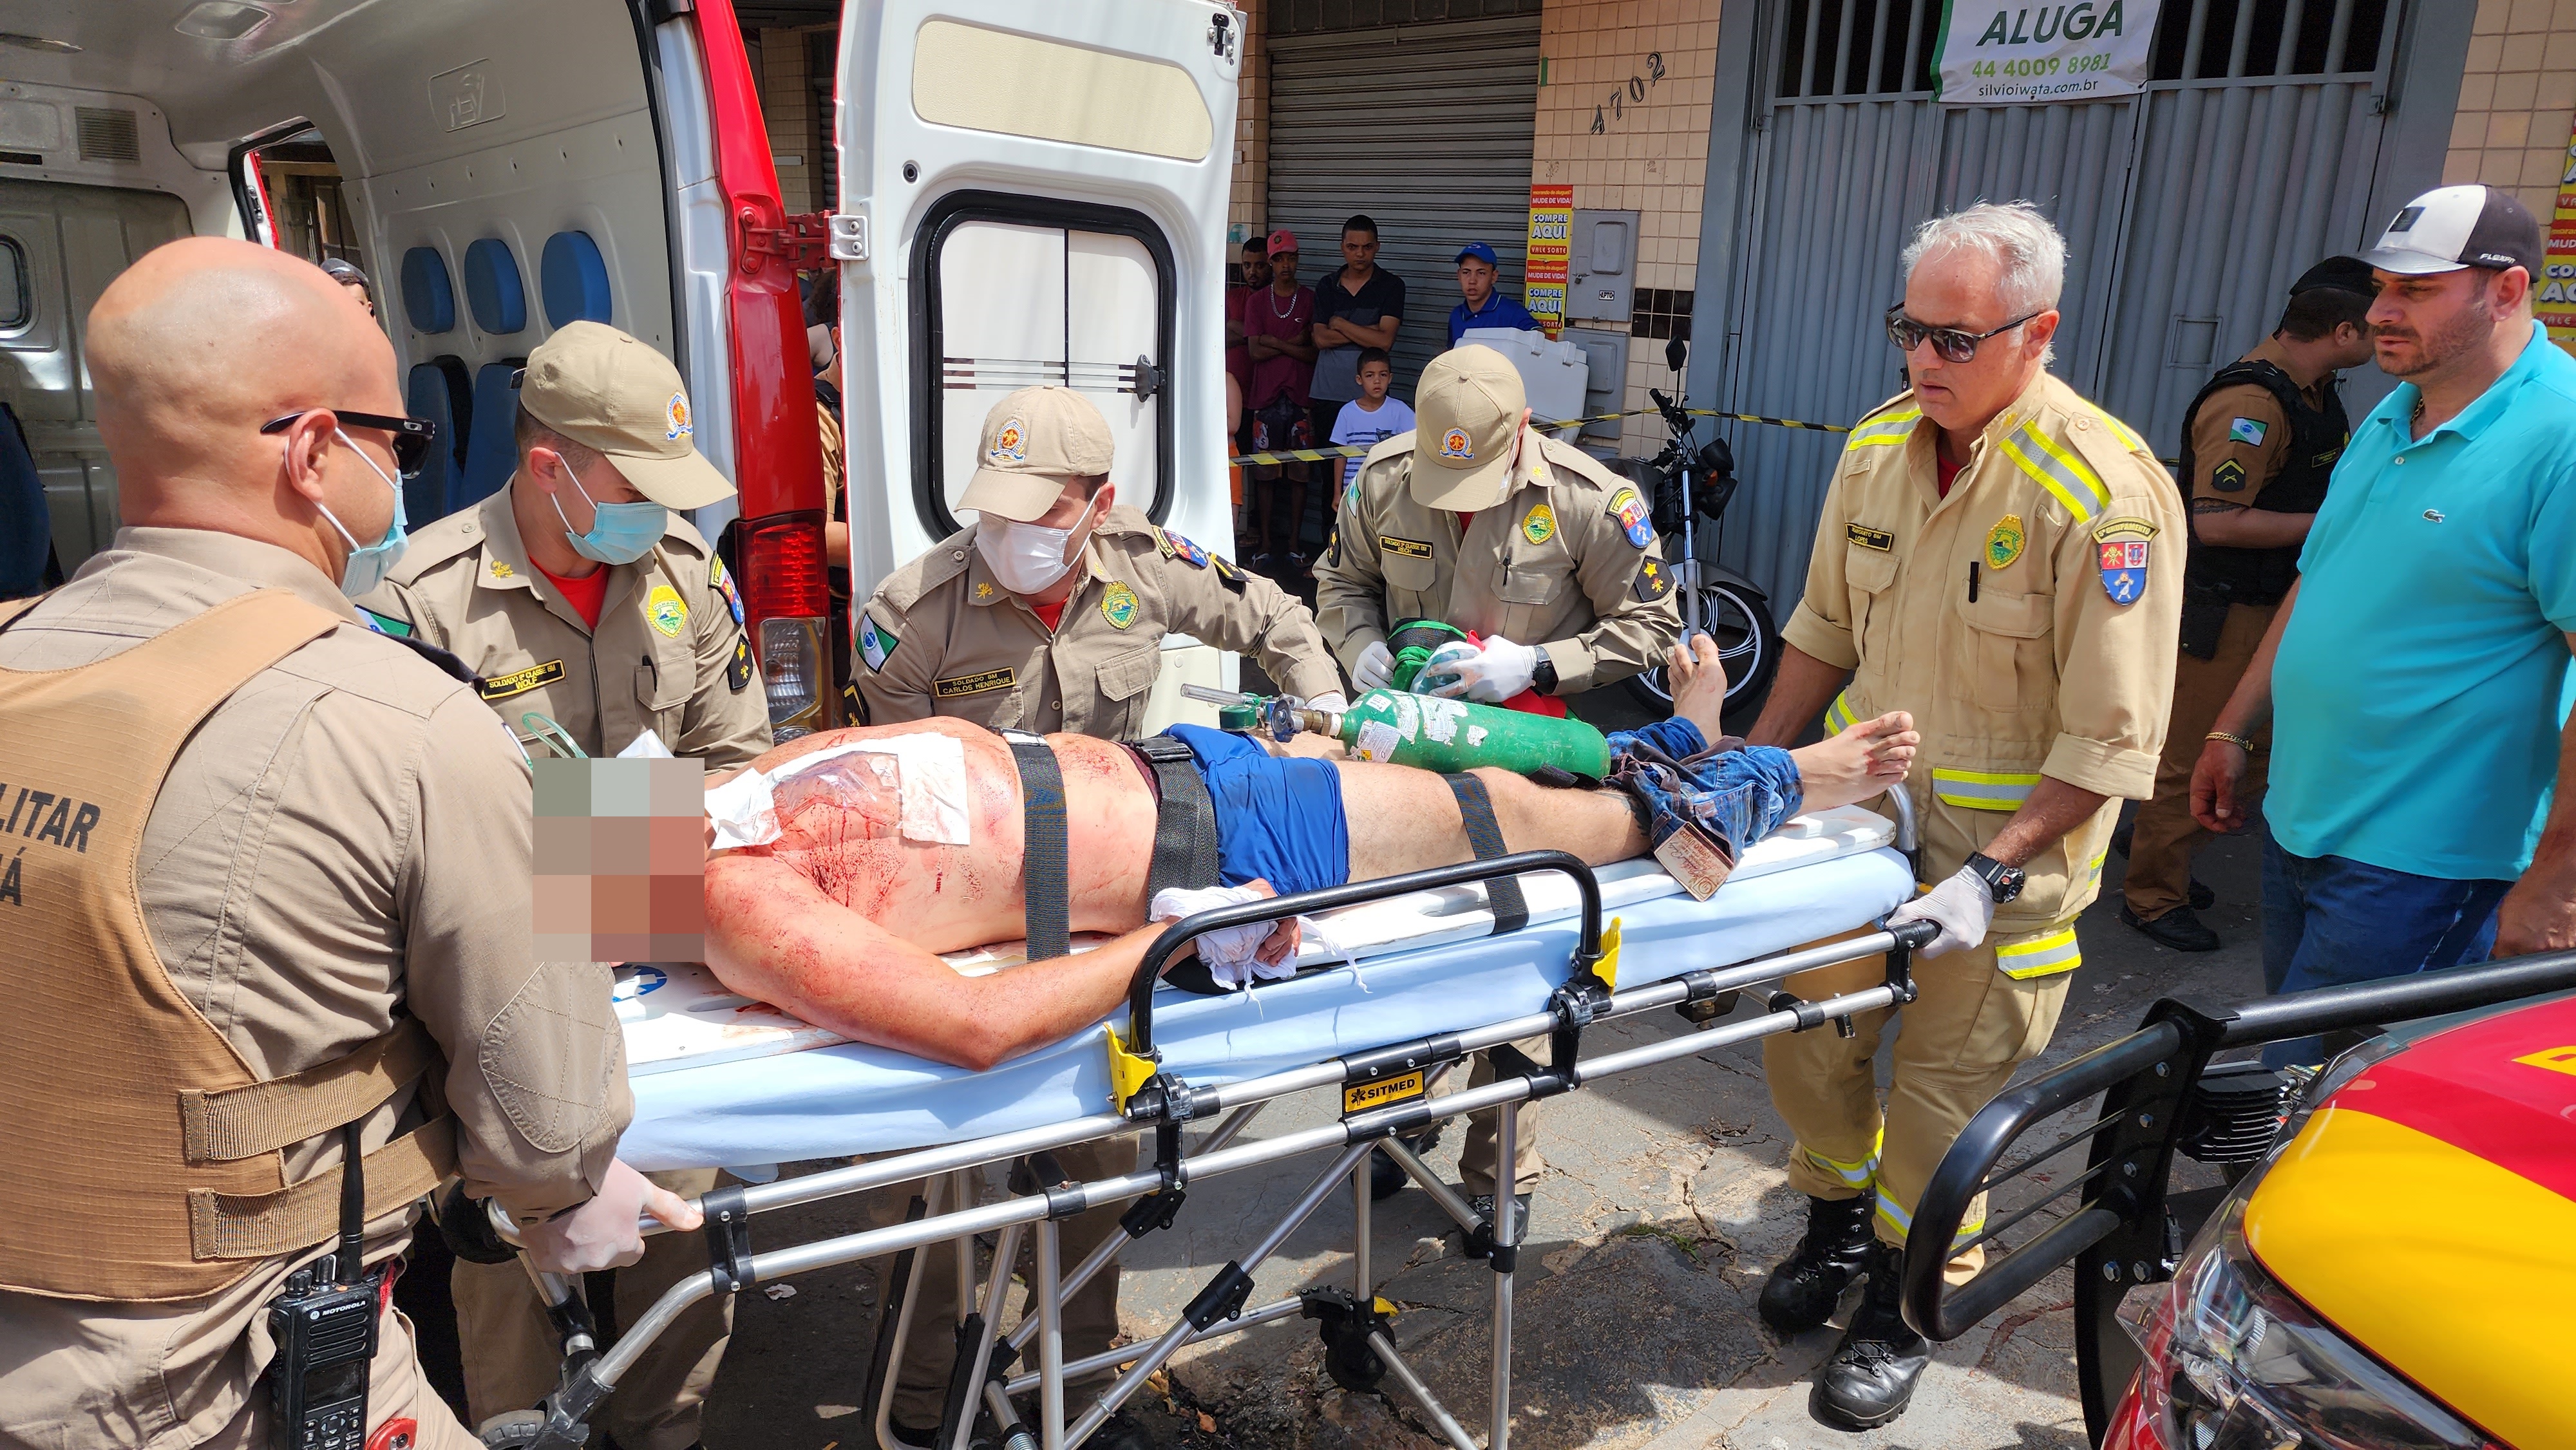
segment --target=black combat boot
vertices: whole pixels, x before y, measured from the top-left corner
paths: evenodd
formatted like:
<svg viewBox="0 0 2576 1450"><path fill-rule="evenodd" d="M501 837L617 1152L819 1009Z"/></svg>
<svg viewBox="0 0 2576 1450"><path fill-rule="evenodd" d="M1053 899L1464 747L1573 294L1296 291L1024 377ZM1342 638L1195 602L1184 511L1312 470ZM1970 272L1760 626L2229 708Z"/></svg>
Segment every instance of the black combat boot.
<svg viewBox="0 0 2576 1450"><path fill-rule="evenodd" d="M1874 1239L1871 1222L1876 1200L1874 1193L1865 1192L1854 1198L1838 1200L1808 1198L1808 1226L1797 1251L1772 1270L1759 1296L1758 1309L1763 1320L1784 1336L1820 1327L1830 1319L1843 1292L1864 1268Z"/></svg>
<svg viewBox="0 0 2576 1450"><path fill-rule="evenodd" d="M1893 1245L1872 1245L1866 1291L1839 1346L1818 1371L1810 1399L1810 1415L1820 1423L1840 1430L1864 1430L1890 1423L1903 1413L1930 1358L1929 1342L1906 1325L1901 1316L1900 1273L1904 1250Z"/></svg>

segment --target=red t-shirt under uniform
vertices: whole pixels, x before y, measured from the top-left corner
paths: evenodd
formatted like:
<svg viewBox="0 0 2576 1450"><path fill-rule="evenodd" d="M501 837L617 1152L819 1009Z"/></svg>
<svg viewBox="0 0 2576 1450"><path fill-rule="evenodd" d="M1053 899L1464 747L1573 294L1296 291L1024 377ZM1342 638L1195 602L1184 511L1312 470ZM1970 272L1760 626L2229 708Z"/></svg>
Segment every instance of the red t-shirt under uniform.
<svg viewBox="0 0 2576 1450"><path fill-rule="evenodd" d="M604 565L595 568L586 576L571 578L557 575L531 560L531 565L554 587L594 633L603 607L606 588L613 569Z"/></svg>

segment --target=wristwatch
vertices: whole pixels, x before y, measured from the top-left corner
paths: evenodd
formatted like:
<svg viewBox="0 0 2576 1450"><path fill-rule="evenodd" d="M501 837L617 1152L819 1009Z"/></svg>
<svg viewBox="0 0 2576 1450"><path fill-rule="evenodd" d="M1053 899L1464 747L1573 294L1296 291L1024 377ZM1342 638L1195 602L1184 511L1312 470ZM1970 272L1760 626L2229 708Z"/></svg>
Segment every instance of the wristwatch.
<svg viewBox="0 0 2576 1450"><path fill-rule="evenodd" d="M1532 690L1543 696L1555 695L1559 682L1558 674L1552 660L1542 647L1538 652L1538 658L1534 668Z"/></svg>
<svg viewBox="0 0 2576 1450"><path fill-rule="evenodd" d="M1986 884L1996 905L2008 904L2020 895L2026 883L2026 873L2022 868L2007 866L1981 853L1972 853L1966 858L1965 867L1976 875Z"/></svg>

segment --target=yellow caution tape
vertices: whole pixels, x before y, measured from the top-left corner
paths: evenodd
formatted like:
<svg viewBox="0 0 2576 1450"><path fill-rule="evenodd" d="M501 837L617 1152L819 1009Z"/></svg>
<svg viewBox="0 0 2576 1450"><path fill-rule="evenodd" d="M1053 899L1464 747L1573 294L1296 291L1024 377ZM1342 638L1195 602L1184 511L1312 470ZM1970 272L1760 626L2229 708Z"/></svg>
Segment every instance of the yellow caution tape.
<svg viewBox="0 0 2576 1450"><path fill-rule="evenodd" d="M1125 1113L1129 1100L1159 1071L1159 1065L1153 1060L1129 1051L1121 1040L1115 1027L1104 1027L1112 1089L1113 1107L1120 1113Z"/></svg>

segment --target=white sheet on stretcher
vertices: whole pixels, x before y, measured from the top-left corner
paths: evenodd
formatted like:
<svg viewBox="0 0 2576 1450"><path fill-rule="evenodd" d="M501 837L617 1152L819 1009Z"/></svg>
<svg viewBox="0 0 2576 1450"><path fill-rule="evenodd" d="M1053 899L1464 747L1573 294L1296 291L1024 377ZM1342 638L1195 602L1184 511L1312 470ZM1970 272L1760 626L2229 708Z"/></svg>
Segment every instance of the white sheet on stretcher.
<svg viewBox="0 0 2576 1450"><path fill-rule="evenodd" d="M1099 1028L979 1074L839 1038L726 992L702 967L643 966L622 970L619 991L637 1109L619 1155L643 1170L756 1165L932 1145L1066 1120L1108 1108L1108 1066ZM1155 1038L1167 1068L1200 1085L1240 1080L1352 1052L1539 1011L1562 978L1577 935L1577 895L1561 875L1523 876L1533 925L1496 938L1480 887L1420 893L1328 914L1324 934L1357 961L1241 993L1203 997L1164 987L1155 1000ZM1622 988L1777 952L1868 923L1908 898L1914 883L1883 819L1854 807L1797 820L1747 853L1734 876L1708 903L1695 902L1647 859L1601 869L1606 912L1623 922ZM962 971L983 972L1019 960L1013 947L950 958ZM1325 948L1310 943L1305 958L1331 959Z"/></svg>

